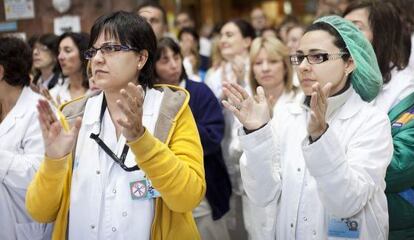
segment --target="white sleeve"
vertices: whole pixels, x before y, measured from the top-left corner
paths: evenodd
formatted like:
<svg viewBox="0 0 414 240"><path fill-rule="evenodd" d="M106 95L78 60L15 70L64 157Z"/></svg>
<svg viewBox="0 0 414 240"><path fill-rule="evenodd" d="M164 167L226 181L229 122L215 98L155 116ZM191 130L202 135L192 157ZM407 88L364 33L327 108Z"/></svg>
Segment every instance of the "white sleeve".
<svg viewBox="0 0 414 240"><path fill-rule="evenodd" d="M392 156L393 148L389 122L385 115L377 115L362 123L358 131L347 146L341 146L340 138L330 126L320 139L310 145L306 139L303 143L302 148L305 161L310 174L315 178L320 198L326 208L333 214L338 217L345 218L350 217L358 213L373 197L376 192L385 190L385 184L384 180L387 166L390 162ZM345 154L344 148L348 149Z"/></svg>
<svg viewBox="0 0 414 240"><path fill-rule="evenodd" d="M28 186L37 170L44 155L44 147L40 127L34 114L28 123L29 125L23 139L20 140L19 152L15 152L5 149L0 150L0 182L13 188L23 189L27 189Z"/></svg>
<svg viewBox="0 0 414 240"><path fill-rule="evenodd" d="M261 129L247 135L240 136L240 143L244 152L240 160L240 168L242 177L243 185L248 197L258 206L265 206L278 199L281 193L281 185L282 187L281 176L280 153L275 140L276 137L272 130L272 121Z"/></svg>

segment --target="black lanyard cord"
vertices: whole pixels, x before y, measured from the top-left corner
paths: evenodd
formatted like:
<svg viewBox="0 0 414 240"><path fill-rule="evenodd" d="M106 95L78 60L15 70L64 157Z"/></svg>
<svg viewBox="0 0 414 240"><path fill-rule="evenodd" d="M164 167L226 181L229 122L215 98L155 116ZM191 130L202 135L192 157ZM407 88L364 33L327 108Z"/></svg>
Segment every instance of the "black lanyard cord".
<svg viewBox="0 0 414 240"><path fill-rule="evenodd" d="M104 151L107 154L117 163L121 166L120 167L129 172L139 170L140 168L136 165L133 167L128 167L124 164L129 149L129 145L125 144L122 152L120 158L107 146L99 136L101 132L101 130L104 114L107 107L107 103L106 100L105 95L103 95L103 99L101 107L100 115L99 130L97 134L92 133L90 134L90 138L94 140Z"/></svg>

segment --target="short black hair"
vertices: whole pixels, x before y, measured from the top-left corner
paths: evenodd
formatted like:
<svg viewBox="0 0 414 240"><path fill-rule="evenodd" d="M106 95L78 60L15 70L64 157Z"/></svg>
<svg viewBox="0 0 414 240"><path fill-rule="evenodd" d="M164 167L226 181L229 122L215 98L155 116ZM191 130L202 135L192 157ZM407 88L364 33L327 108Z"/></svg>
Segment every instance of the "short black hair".
<svg viewBox="0 0 414 240"><path fill-rule="evenodd" d="M91 30L91 37L89 47L92 47L98 38L102 33L113 37L118 40L122 45L126 45L138 49L138 51L145 50L148 52L148 58L138 77L138 82L142 85L144 89L147 87L152 88L154 80L154 58L157 47L157 42L156 37L149 23L144 18L137 15L137 14L124 11L119 11L98 17Z"/></svg>
<svg viewBox="0 0 414 240"><path fill-rule="evenodd" d="M135 13L136 11L137 15L138 13L142 8L149 7L155 8L161 11L162 13L162 17L163 23L167 25L167 18L165 9L158 3L154 1L145 1L137 6Z"/></svg>
<svg viewBox="0 0 414 240"><path fill-rule="evenodd" d="M223 25L223 26L228 23L232 23L236 25L240 32L244 39L245 38L251 38L253 41L256 36L255 30L254 29L252 25L247 21L243 19L233 19L228 21Z"/></svg>
<svg viewBox="0 0 414 240"><path fill-rule="evenodd" d="M88 61L84 58L84 54L87 49L88 49L89 39L90 39L89 34L85 33L65 32L59 37L58 46L59 46L62 40L68 37L72 39L79 51L79 57L82 64L81 66L82 68L83 83L82 84L85 88L89 88L89 83L87 73L87 63Z"/></svg>
<svg viewBox="0 0 414 240"><path fill-rule="evenodd" d="M30 83L30 72L32 64L32 54L30 46L22 40L18 38L12 37L0 37L0 65L2 65L4 70L4 75L2 80L6 81L9 85L14 86L28 86Z"/></svg>
<svg viewBox="0 0 414 240"><path fill-rule="evenodd" d="M171 49L171 51L175 54L181 55L180 56L182 60L181 64L182 72L180 77L180 81L183 79L188 79L183 63L183 57L181 53L181 49L180 47L172 38L168 37L164 37L159 40L155 57L155 62L157 62L162 56L166 50L167 49ZM158 76L156 72L156 71L155 67L154 70L155 76Z"/></svg>

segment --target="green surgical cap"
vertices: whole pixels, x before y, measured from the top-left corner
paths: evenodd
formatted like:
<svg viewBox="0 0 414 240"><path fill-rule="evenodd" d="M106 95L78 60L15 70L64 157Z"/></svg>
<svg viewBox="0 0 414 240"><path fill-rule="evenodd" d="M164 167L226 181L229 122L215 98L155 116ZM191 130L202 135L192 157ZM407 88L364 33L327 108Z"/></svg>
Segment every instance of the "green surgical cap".
<svg viewBox="0 0 414 240"><path fill-rule="evenodd" d="M357 29L353 23L339 16L328 16L317 19L314 23L323 22L332 26L340 35L344 41L356 66L351 76L351 82L353 87L363 100L369 102L375 98L381 90L383 81L375 53L371 44L365 37L361 31Z"/></svg>

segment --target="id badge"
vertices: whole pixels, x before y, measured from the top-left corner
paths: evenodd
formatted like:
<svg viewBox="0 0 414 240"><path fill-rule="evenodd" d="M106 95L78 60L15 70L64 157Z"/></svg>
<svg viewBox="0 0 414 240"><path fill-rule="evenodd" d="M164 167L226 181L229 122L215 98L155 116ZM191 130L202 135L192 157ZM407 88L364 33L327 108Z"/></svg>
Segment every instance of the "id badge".
<svg viewBox="0 0 414 240"><path fill-rule="evenodd" d="M359 239L360 231L359 221L357 219L343 218L331 218L329 221L328 231L328 235L329 239L341 239L339 240L348 239Z"/></svg>
<svg viewBox="0 0 414 240"><path fill-rule="evenodd" d="M156 198L161 196L159 192L154 188L153 187L150 180L146 178L144 178L144 179L132 182L130 182L130 192L132 200L138 200L145 199L147 200Z"/></svg>
<svg viewBox="0 0 414 240"><path fill-rule="evenodd" d="M147 199L151 199L156 198L161 196L161 195L152 185L151 181L148 178L147 180L147 190L148 188L147 195Z"/></svg>

